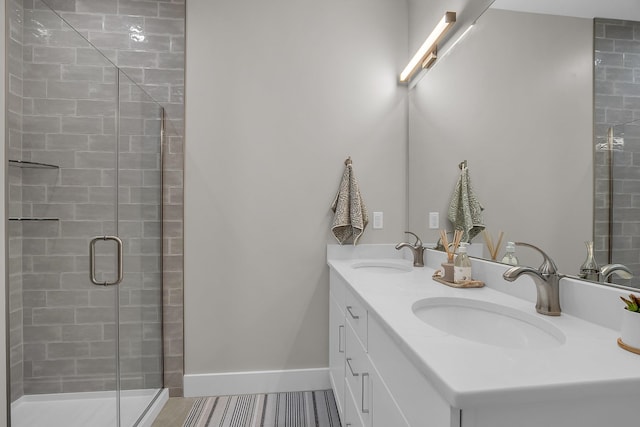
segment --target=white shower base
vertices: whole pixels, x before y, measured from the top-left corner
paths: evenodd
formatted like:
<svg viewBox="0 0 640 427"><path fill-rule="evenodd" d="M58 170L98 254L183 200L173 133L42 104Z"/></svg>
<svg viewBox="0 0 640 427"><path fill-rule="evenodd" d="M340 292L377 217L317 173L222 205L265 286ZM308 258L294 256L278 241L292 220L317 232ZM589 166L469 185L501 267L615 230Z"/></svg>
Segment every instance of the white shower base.
<svg viewBox="0 0 640 427"><path fill-rule="evenodd" d="M11 405L11 427L88 427L117 427L115 392L87 392L85 393L67 393L23 396ZM121 427L132 427L159 390L130 390L121 392ZM142 427L150 427L156 417L168 399L168 390L164 388L145 417L138 425Z"/></svg>

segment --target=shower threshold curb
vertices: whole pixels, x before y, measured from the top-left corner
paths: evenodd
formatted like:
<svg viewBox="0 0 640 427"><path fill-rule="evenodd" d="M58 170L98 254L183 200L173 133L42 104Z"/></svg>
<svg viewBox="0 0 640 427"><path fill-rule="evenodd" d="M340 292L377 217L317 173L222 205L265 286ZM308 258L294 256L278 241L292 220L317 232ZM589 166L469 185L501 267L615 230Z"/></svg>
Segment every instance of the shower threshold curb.
<svg viewBox="0 0 640 427"><path fill-rule="evenodd" d="M74 409L67 408L63 414L64 419L57 420L55 415L46 410L40 410L46 407L56 407L60 408L64 405L78 405L79 411L88 409L95 412L91 403L98 404L100 408L97 412L112 414L114 419L105 419L105 427L109 427L113 425L111 421L115 421L116 410L115 405L115 391L103 391L99 392L61 393L49 394L27 395L21 397L11 404L11 411L13 416L12 425L16 427L40 425L63 425L68 426L69 420L74 418ZM151 390L126 390L121 392L121 411L124 415L123 420L124 424L134 425L141 427L150 427L168 399L168 389L155 389ZM41 424L31 417L34 413L47 417L47 424ZM19 410L24 406L32 407L27 410L29 418L22 420L23 413ZM136 404L141 408L131 407L130 403L140 399L143 401ZM81 420L82 418L79 413L76 419ZM58 421L64 424L57 424Z"/></svg>

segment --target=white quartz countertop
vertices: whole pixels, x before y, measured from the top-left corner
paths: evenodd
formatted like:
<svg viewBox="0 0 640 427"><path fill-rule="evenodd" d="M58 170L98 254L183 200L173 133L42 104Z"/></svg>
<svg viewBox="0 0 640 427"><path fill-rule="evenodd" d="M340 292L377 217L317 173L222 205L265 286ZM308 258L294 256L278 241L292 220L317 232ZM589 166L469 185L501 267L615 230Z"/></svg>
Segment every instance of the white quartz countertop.
<svg viewBox="0 0 640 427"><path fill-rule="evenodd" d="M449 287L432 280L433 268L414 268L410 271L387 274L352 268L352 264L363 259L328 259L329 266L338 273L369 310L369 314L378 320L406 355L450 404L456 408L468 408L499 404L576 399L589 396L640 394L640 356L621 349L617 344L618 332L565 313L557 317L537 314L533 303L488 287L473 289L458 289ZM517 309L551 323L565 335L566 341L557 347L541 349L519 349L494 346L472 341L448 334L425 323L413 314L412 307L415 302L428 297L453 297L483 300ZM524 282L521 286L534 286Z"/></svg>

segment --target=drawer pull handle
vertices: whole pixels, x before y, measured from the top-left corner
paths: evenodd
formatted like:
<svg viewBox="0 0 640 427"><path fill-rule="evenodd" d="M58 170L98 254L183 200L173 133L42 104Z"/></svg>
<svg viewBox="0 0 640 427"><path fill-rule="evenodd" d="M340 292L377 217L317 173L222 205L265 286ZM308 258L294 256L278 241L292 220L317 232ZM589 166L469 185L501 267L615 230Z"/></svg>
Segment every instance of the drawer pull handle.
<svg viewBox="0 0 640 427"><path fill-rule="evenodd" d="M365 414L369 413L369 409L365 409L365 384L364 386L365 381L365 377L369 378L369 374L367 373L363 373L361 379L361 412Z"/></svg>
<svg viewBox="0 0 640 427"><path fill-rule="evenodd" d="M352 306L347 306L346 308L348 312L353 319L359 319L359 316L353 314L352 310Z"/></svg>
<svg viewBox="0 0 640 427"><path fill-rule="evenodd" d="M355 376L359 376L359 374L354 372L350 362L351 362L352 358L346 358L346 362L352 375Z"/></svg>
<svg viewBox="0 0 640 427"><path fill-rule="evenodd" d="M339 325L338 337L339 339L338 345L338 349L339 353L344 353L344 349L342 347L342 343L343 341L342 336L342 332L344 328L344 325Z"/></svg>

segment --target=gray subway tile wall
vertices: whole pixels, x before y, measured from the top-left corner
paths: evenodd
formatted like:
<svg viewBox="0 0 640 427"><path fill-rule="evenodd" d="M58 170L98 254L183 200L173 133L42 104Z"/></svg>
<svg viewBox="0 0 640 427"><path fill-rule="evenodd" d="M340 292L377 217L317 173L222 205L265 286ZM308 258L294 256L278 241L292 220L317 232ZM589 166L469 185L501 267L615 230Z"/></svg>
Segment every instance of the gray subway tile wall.
<svg viewBox="0 0 640 427"><path fill-rule="evenodd" d="M596 149L595 154L595 221L594 228L595 250L597 262L601 265L608 263L609 223L609 167L610 155L613 165L613 217L614 225L611 237L613 262L626 264L636 276L640 275L640 228L637 222L640 212L640 199L634 194L638 194L640 178L640 123L627 123L640 119L640 23L618 20L595 19L595 66L594 73L596 146L606 142L608 129L613 126L614 137L624 141L624 146L610 151ZM616 283L627 284L624 279L614 279Z"/></svg>
<svg viewBox="0 0 640 427"><path fill-rule="evenodd" d="M124 267L128 277L120 287L121 349L124 388L159 387L162 358L157 355L164 339L164 384L173 396L182 395L183 351L182 320L182 170L184 67L184 2L76 0L46 1L50 6L100 49L105 56L125 69L117 88L115 69L38 0L12 0L10 11L9 156L13 158L58 164L60 170L10 170L10 216L56 216L60 221L10 222L10 289L12 401L24 394L114 389L115 315L113 309L116 293L110 288L87 288L87 236L114 233L115 98L119 89L122 98L120 150L119 214L128 257ZM160 132L157 106L144 96L128 76L165 106L171 114L166 137L164 190L158 175L160 156L156 142ZM153 288L162 273L159 258L164 255L164 293L160 296ZM98 256L97 266L112 270L113 257ZM165 200L165 224L160 223L159 200ZM161 319L164 311L164 337L156 326ZM165 241L160 243L160 227L166 230Z"/></svg>

